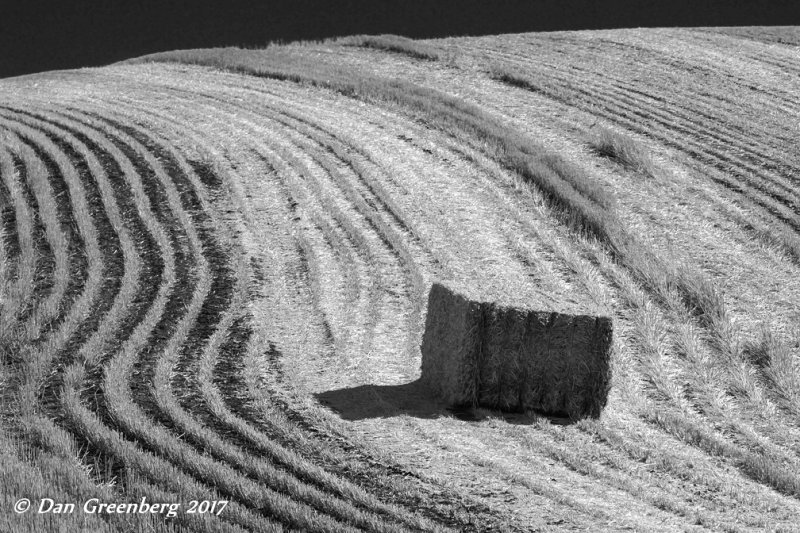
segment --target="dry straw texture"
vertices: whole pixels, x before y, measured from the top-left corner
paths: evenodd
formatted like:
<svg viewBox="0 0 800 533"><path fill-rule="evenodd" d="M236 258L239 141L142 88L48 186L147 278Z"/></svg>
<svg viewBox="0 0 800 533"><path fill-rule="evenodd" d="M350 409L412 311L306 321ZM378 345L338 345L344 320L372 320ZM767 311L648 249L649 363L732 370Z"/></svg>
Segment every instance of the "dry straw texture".
<svg viewBox="0 0 800 533"><path fill-rule="evenodd" d="M434 283L430 289L426 325L422 345L422 380L446 401L454 405L478 405L506 410L535 410L577 418L598 417L607 400L611 377L609 362L613 323L609 317L565 314L546 310L536 310L509 306L485 301L463 294L441 283Z"/></svg>

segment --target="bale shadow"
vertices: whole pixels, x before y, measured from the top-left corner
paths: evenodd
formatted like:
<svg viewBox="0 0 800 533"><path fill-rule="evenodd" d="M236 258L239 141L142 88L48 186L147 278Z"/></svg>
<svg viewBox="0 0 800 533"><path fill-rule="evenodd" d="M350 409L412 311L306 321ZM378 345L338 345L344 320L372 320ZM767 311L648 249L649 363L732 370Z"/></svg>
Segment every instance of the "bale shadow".
<svg viewBox="0 0 800 533"><path fill-rule="evenodd" d="M336 412L345 420L361 420L371 418L385 418L406 415L421 418L434 418L447 415L446 405L438 401L429 392L419 379L409 383L397 385L363 385L318 393L314 395L319 402Z"/></svg>
<svg viewBox="0 0 800 533"><path fill-rule="evenodd" d="M409 383L397 385L365 385L322 392L314 395L318 402L336 412L343 420L354 421L375 418L390 418L404 415L425 419L448 417L470 422L479 422L490 418L501 419L510 424L531 425L546 419L552 424L561 425L568 425L576 422L568 417L532 411L522 412L509 412L481 407L465 406L450 406L435 397L419 379Z"/></svg>

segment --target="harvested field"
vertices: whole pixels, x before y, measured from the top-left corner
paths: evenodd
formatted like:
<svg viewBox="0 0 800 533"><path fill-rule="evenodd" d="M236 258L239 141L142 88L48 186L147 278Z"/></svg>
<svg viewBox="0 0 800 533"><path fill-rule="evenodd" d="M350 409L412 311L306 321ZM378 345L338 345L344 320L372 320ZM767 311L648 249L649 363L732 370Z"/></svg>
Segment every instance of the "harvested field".
<svg viewBox="0 0 800 533"><path fill-rule="evenodd" d="M797 531L800 512L800 158L796 150L800 58L795 29L705 29L593 31L413 41L393 36L357 37L252 50L225 49L166 52L105 67L0 79L0 343L3 419L0 435L1 531L677 531ZM438 280L459 280L458 292L487 303L496 318L485 334L487 401L449 401L433 393L424 358L426 321L452 318L453 302L429 307L428 293ZM602 322L596 329L564 319L563 352L577 355L517 371L520 359L504 358L530 338L521 308ZM109 503L180 503L173 513L85 513L79 508L92 498ZM73 514L12 512L19 498L78 503ZM526 374L546 374L547 390L532 387ZM445 357L448 332L433 342Z"/></svg>

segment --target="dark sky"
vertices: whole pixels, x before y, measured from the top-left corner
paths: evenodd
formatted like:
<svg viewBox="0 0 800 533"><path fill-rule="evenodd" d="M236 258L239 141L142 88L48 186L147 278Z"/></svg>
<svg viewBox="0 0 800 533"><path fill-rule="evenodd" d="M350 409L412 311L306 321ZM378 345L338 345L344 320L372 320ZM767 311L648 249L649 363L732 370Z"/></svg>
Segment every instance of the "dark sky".
<svg viewBox="0 0 800 533"><path fill-rule="evenodd" d="M47 70L100 65L152 52L182 48L234 45L260 46L272 40L314 39L358 33L393 33L414 37L493 34L514 32L654 26L680 26L789 25L800 24L796 0L512 0L397 0L390 2L379 0L312 0L245 2L231 0L218 2L179 0L144 1L42 2L35 0L0 0L0 78Z"/></svg>

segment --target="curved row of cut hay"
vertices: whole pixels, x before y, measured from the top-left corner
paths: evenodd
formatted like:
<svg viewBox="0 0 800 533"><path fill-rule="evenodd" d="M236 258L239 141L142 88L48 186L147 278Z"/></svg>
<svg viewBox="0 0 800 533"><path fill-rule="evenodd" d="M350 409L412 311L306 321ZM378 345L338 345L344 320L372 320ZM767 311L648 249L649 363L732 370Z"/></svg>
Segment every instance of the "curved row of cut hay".
<svg viewBox="0 0 800 533"><path fill-rule="evenodd" d="M716 386L715 395L721 390L744 390L746 399L750 402L745 404L746 409L754 409L768 427L766 433L770 438L792 450L797 450L796 436L785 437L785 433L795 433L792 422L785 419L781 422L775 423L774 419L775 411L773 405L763 397L760 385L745 361L740 361L741 365L737 368L736 364L708 364L714 362L714 358L706 359L702 363L694 362L694 370L690 370L688 374L696 379L702 379L702 373L697 373L698 369L716 374L721 371L726 378L723 387ZM729 418L737 418L736 414L727 413ZM691 349L684 349L684 352L692 352ZM793 482L790 482L789 491ZM689 353L690 358L695 357Z"/></svg>
<svg viewBox="0 0 800 533"><path fill-rule="evenodd" d="M746 107L739 108L741 115L724 118L747 128L747 119L751 114L753 109L759 106L770 107L786 112L798 103L798 97L786 75L787 71L797 61L793 46L766 46L762 43L749 43L745 40L710 38L697 30L678 36L686 42L679 59L664 65L693 73L719 75L724 79L725 86L711 86L709 90L697 91L697 99L702 100L717 98L722 106L728 102L730 97L746 94L753 96L765 95L770 98L749 99ZM639 50L645 48L663 57L671 56L670 44L675 42L675 35L647 42L634 33L624 40L623 46L634 47ZM774 116L759 116L761 124L754 125L757 131L766 123L771 122L779 126L775 132L775 141L788 133L786 125ZM730 53L729 49L736 49L736 53Z"/></svg>
<svg viewBox="0 0 800 533"><path fill-rule="evenodd" d="M728 216L750 234L750 238L755 237L766 242L775 243L785 248L793 257L797 258L797 235L787 227L781 230L782 224L771 217L766 213L755 213L751 210L746 216L739 212L730 211ZM731 151L736 154L741 150L749 151L751 159L755 153L763 157L765 153L769 153L772 160L775 149L772 145L762 143L773 138L764 136L765 132L775 131L774 128L765 131L757 119L752 126L753 132L749 137L755 140L744 144L745 148L741 148L743 144L737 139L738 135L734 130L732 145L721 143L714 149L718 152ZM731 136L725 122L721 120L711 121L711 115L705 115L709 119L707 127L713 127L724 132L716 138L724 140L726 136ZM776 166L771 160L766 165L762 160L759 167L764 166L767 173L776 173ZM650 113L652 105L648 106L648 101L643 101L638 108ZM703 98L684 100L693 111L697 111L694 102ZM681 107L673 103L668 110L673 113L682 111ZM630 84L624 82L625 78L618 76L614 83L625 86ZM660 88L652 84L658 80L654 80L649 88L648 93L656 93ZM780 152L776 154L778 160L786 160L787 152ZM747 198L739 197L737 201L746 205L750 203ZM776 110L765 106L765 110L771 117ZM781 393L774 399L779 403L783 402ZM779 173L786 173L785 167L788 163L778 163L785 166ZM775 100L770 100L768 104L774 104ZM608 72L604 71L603 76L607 76ZM673 138L674 143L680 140ZM708 89L713 91L713 86Z"/></svg>
<svg viewBox="0 0 800 533"><path fill-rule="evenodd" d="M80 177L67 165L60 164L52 155L48 140L31 138L23 134L18 134L23 143L31 147L44 166L32 168L37 175L30 178L33 182L41 180L47 174L55 203L56 212L52 214L45 208L44 215L46 220L55 215L66 242L57 242L54 248L55 258L54 283L47 298L31 316L29 330L31 339L39 339L45 331L56 329L66 310L69 309L75 296L82 291L89 275L97 276L99 272L96 265L94 270L90 271L88 267L89 259L95 262L99 257L94 226L88 222L88 209L84 196L87 192L75 185L81 184ZM87 246L85 238L96 241ZM87 253L93 253L93 257L87 259ZM62 251L66 260L60 261ZM73 175L64 175L65 172Z"/></svg>
<svg viewBox="0 0 800 533"><path fill-rule="evenodd" d="M25 327L25 340L37 341L42 324L55 316L60 297L66 288L70 261L67 251L68 241L63 231L61 215L53 198L51 187L57 178L48 179L49 172L40 158L29 145L17 134L9 131L9 140L16 153L15 168L18 174L23 174L27 186L23 188L30 210L37 213L35 218L37 227L36 246L41 254L38 261L33 265L33 273L23 272L19 276L32 284L20 296L25 299L20 302L16 321Z"/></svg>
<svg viewBox="0 0 800 533"><path fill-rule="evenodd" d="M209 439L194 419L188 417L183 421L193 426L201 449L215 443L223 459L247 474L244 478L231 469L204 458L167 432L157 429L169 416L178 417L180 408L175 399L161 389L149 402L140 395L132 395L145 409L136 406L128 392L133 387L148 387L146 383L128 383L137 349L142 347L166 304L162 300L176 282L172 246L162 226L171 229L175 222L157 215L165 202L146 198L145 188L137 181L158 178L162 184L175 177L175 168L167 172L158 167L166 154L148 155L142 145L134 149L154 170L148 171L131 163L133 152L124 155L121 146L137 145L136 139L109 126L98 126L81 111L50 115L38 127L58 132L89 155L89 160L103 159L105 167L117 162L118 178L131 183L138 209L159 246L156 253L163 265L164 276L158 274L159 268L150 268L148 281L161 278L159 293L143 315L134 303L121 301L142 293L143 274L151 258L142 250L127 250L124 281L120 295L87 345L80 348L76 359L83 362L68 367L64 377L63 418L78 441L93 442L89 454L104 455L108 464L117 463L114 474L125 475L119 482L124 486L128 475L143 476L183 498L196 492L199 486L167 465L158 456L166 457L204 483L211 482L228 494L263 512L305 529L342 530L347 526L334 522L278 493L265 492L262 486L246 479L255 475L256 480L278 489L291 497L307 501L321 510L372 530L398 530L378 516L374 517L291 476L248 454L235 452L220 439ZM310 463L298 468L347 497L356 496L367 509L377 507L382 513L399 514L403 521L431 530L431 525L397 508L388 508L356 486L346 484ZM173 355L189 335L189 325L197 321L210 288L201 271L197 292L165 351ZM209 358L220 346L237 314L223 309L219 328L203 352ZM148 365L155 384L164 385L174 360L160 358L142 365L142 371L134 374L146 374ZM240 420L236 422L250 433L251 438L288 462L296 457ZM268 524L234 511L232 521L250 528L265 529ZM128 338L121 347L100 346L108 343L114 329L130 331ZM248 287L241 281L237 299L228 305L241 306ZM179 213L178 193L173 191L170 208ZM238 278L243 279L247 262L239 261ZM183 215L183 227L190 227L189 217L199 215L192 211L189 216ZM216 226L213 218L202 222L206 229ZM88 166L98 175L102 170L90 162ZM128 325L122 323L138 314L138 319ZM195 236L193 250L202 248ZM182 385L177 385L178 394L185 393ZM105 374L103 384L94 383ZM87 398L86 389L96 391ZM175 492L183 484L189 488ZM116 147L110 137L120 141ZM94 371L102 367L102 374Z"/></svg>
<svg viewBox="0 0 800 533"><path fill-rule="evenodd" d="M762 515L762 517L764 516L768 516L768 515ZM763 519L763 518L762 518Z"/></svg>
<svg viewBox="0 0 800 533"><path fill-rule="evenodd" d="M105 207L111 199L109 191L99 187L93 177L91 166L96 171L100 169L96 161L88 163L70 143L61 140L52 131L45 128L40 131L32 131L31 136L40 142L41 146L55 154L71 183L77 182L79 177L86 187L84 191L74 190L72 194L75 218L87 244L87 254L89 265L86 288L74 305L59 332L65 343L57 350L52 373L42 385L41 399L51 417L58 417L57 399L61 385L61 374L83 338L91 334L98 326L111 305L110 295L121 294L131 297L135 288L130 281L135 278L138 267L137 263L128 264L128 285L121 291L123 273L126 269L122 258L123 250L132 250L133 246L128 235L122 231L122 239L118 238L116 229L124 228L119 213L112 209L107 217ZM102 349L95 344L83 347L89 352ZM68 300L60 304L62 308L71 304ZM103 242L102 249L98 244L99 236ZM87 203L82 199L85 194Z"/></svg>
<svg viewBox="0 0 800 533"><path fill-rule="evenodd" d="M208 112L203 111L205 112L201 113L203 116L206 116ZM197 103L193 104L196 105L196 104Z"/></svg>
<svg viewBox="0 0 800 533"><path fill-rule="evenodd" d="M607 480L609 485L627 489L662 508L671 510L697 523L710 524L724 522L732 523L726 515L729 507L719 506L715 509L705 509L696 507L690 498L682 503L682 498L675 499L672 493L674 489L662 493L658 488L643 484L634 477L630 480L626 480L627 475L614 470L607 472L597 469L582 456L586 452L587 444L578 440L570 446L561 448L550 443L543 443L543 439L527 440L529 446L535 444L534 448L550 455L555 459L570 465L574 469L587 475ZM635 464L644 456L656 457L665 452L661 448L662 435L656 435L655 440L649 442L650 448L645 453L644 448L638 448L638 456L623 448L629 458L621 458L615 455L616 449L609 450L599 446L587 454L592 457L601 457L603 462L617 466L622 473L636 470ZM685 482L683 488L689 492L697 491L700 498L707 489L698 487L705 487L710 479L706 474L698 476L695 471L687 470L683 464L664 461L660 466L668 473L680 479L691 480L691 484ZM608 265L604 266L600 272L586 272L584 267L579 266L580 257L570 256L569 247L558 249L576 274L592 276L585 283L587 291L602 289L604 284L601 278L609 276ZM599 292L598 299L605 300L605 305L610 308L614 306L610 298L615 291L612 287L624 285L616 275L609 280L608 289ZM617 437L615 444L622 442L629 438L630 428L625 428L622 433L608 433ZM630 375L618 379L615 386L621 388L629 387ZM602 425L589 423L591 434L598 427L605 431L610 431ZM625 315L618 317L617 328L625 319ZM647 427L639 427L633 433L645 432ZM650 379L657 380L666 377L653 375ZM735 486L736 482L729 481L730 486ZM632 307L638 304L631 300ZM575 449L582 450L576 453ZM626 465L627 460L632 462Z"/></svg>
<svg viewBox="0 0 800 533"><path fill-rule="evenodd" d="M378 358L378 351L386 349L371 346L377 336L390 346L394 354L399 346L405 344L406 348L399 357L402 361L412 356L416 346L410 346L408 337L394 338L384 325L388 323L396 323L400 320L407 325L403 331L416 329L420 323L421 310L419 304L424 293L424 282L419 260L412 251L408 230L398 223L397 208L382 201L388 196L373 189L375 181L357 162L354 154L345 153L346 148L342 141L322 130L301 120L287 110L278 111L266 108L260 111L261 120L275 120L277 126L300 136L294 143L306 153L320 154L314 159L336 190L322 182L312 190L313 195L322 200L321 207L324 212L341 212L335 220L350 238L365 235L370 239L359 246L368 246L369 256L365 258L370 269L364 274L370 285L370 297L365 309L366 321L358 327L362 339L359 344L344 345L342 353L346 358L348 353L367 354ZM355 210L355 215L334 208L326 198L331 196L325 190L332 191ZM287 159L294 165L300 163Z"/></svg>
<svg viewBox="0 0 800 533"><path fill-rule="evenodd" d="M7 293L6 283L9 277L8 266L14 263L14 259L18 256L19 252L18 243L16 240L16 218L14 210L11 207L13 200L6 185L2 179L2 169L8 169L7 162L7 155L4 149L0 151L0 287L3 287L3 293Z"/></svg>
<svg viewBox="0 0 800 533"><path fill-rule="evenodd" d="M92 308L103 307L96 304L98 286L97 279L90 279L91 284L75 304L57 330L48 339L26 353L23 367L20 372L20 384L18 390L18 408L20 412L20 422L27 432L46 449L53 450L54 453L71 461L75 461L77 450L73 441L49 419L55 416L61 418L63 413L53 413L52 398L47 398L49 407L43 412L47 418L36 412L43 407L39 405L38 391L44 386L49 374L54 371L58 372L58 367L51 369L54 364L64 365L67 361L57 361L59 354L75 355L69 351L76 347L69 344L75 332L80 329L81 319L86 318ZM93 263L92 270L96 272L97 265ZM73 172L67 176L74 178ZM95 348L90 343L88 349ZM107 203L106 210L111 212ZM87 218L83 223L91 221Z"/></svg>
<svg viewBox="0 0 800 533"><path fill-rule="evenodd" d="M753 165L764 152L764 148L773 148L762 144L767 139L757 136L744 134L736 125L717 120L712 111L720 112L718 101L716 108L708 104L697 105L703 102L702 98L694 98L677 88L671 98L683 97L693 107L687 108L665 105L665 98L658 96L658 86L645 83L632 83L620 74L615 77L613 72L604 71L601 77L599 72L583 71L573 74L552 64L549 68L526 61L526 54L511 54L495 52L492 56L516 65L523 77L515 79L514 72L509 72L501 65L496 65L496 75L501 77L506 73L508 82L526 85L535 90L551 94L548 87L570 96L566 104L581 106L588 109L591 104L603 104L596 112L606 113L610 121L616 118L627 121L625 126L636 124L641 132L648 133L641 121L645 120L679 134L668 139L694 150L689 155L704 154L712 165L720 168L739 167L758 172L764 169ZM780 175L773 173L770 177L776 190L792 193L792 189ZM725 153L713 147L730 146L741 149L733 153ZM754 125L755 132L759 132L759 125ZM525 73L529 76L530 83L526 82ZM582 76L578 85L577 75ZM665 135L662 141L668 142ZM786 156L778 153L777 157Z"/></svg>
<svg viewBox="0 0 800 533"><path fill-rule="evenodd" d="M14 163L15 159L11 152L4 146L0 154L0 171L3 183L3 188L7 193L7 203L4 210L4 255L3 312L0 316L0 330L4 337L10 335L10 330L15 323L18 310L26 302L33 287L33 279L36 261L34 223L36 219L23 195Z"/></svg>
<svg viewBox="0 0 800 533"><path fill-rule="evenodd" d="M347 487L347 492L349 492L350 493L348 497L353 497L353 487ZM206 110L208 111L203 111L202 115L206 117L208 117L211 112L212 114L212 110ZM364 496L363 494L359 494L358 500L362 501L364 500ZM195 108L197 107L197 102L193 101L190 105ZM358 236L357 230L353 229L355 230L351 230L351 233L357 236ZM251 430L246 433L247 434L253 435L251 434L255 433ZM242 124L237 124L236 127L240 128ZM285 452L280 455L283 455L285 458L287 454ZM265 442L264 441L264 438L260 439L261 443ZM347 222L347 218L341 218L346 222ZM331 481L327 481L324 483L329 484L330 482ZM181 127L181 131L183 131L183 127L187 127L185 126ZM295 460L291 460L292 463L296 462ZM341 486L338 490L340 491L342 490ZM238 426L241 427L241 423L238 424ZM287 459L283 458L284 462ZM230 419L230 416L226 417ZM288 154L288 152L285 153ZM341 485L341 483L338 484ZM319 476L314 476L317 477Z"/></svg>
<svg viewBox="0 0 800 533"><path fill-rule="evenodd" d="M729 383L733 386L740 388L743 386L748 387L752 394L756 395L756 401L760 402L765 409L762 416L767 423L771 422L774 415L774 407L771 407L768 403L764 404L763 402L764 398L759 396L759 389L754 383L750 372L746 370L746 366L741 368L746 372L744 374L734 375L730 375L731 368L722 365L722 369L728 371L729 379ZM781 436L785 429L779 428L772 434L780 440ZM720 370L719 366L716 370ZM785 201L790 201L790 198Z"/></svg>
<svg viewBox="0 0 800 533"><path fill-rule="evenodd" d="M102 264L94 226L88 214L84 197L85 193L75 172L70 169L65 172L65 179L61 177L61 172L54 168L49 177L50 181L65 180L77 205L76 211L83 215L80 222L73 222L81 232L89 237L88 253L90 260L88 282L80 297L73 301L69 298L63 304L59 299L65 296L63 290L55 290L47 296L46 304L42 304L34 314L32 325L22 334L28 345L23 356L24 364L30 365L31 361L39 358L52 359L67 348L71 336L85 317L91 303L96 299ZM21 122L9 126L9 122L5 121L4 126L21 130L31 137L28 142L34 144L35 140L43 143L43 147L39 148L40 153L49 158L45 150L51 150L53 154L57 153L56 147L44 138L39 138L36 132ZM42 326L42 320L53 320L59 307L65 307L71 303L75 303L69 312L61 317L59 329L52 333L40 337L39 332ZM52 247L66 257L56 259L55 264L60 265L54 273L67 278L69 269L68 248L62 238L61 245ZM38 185L32 185L42 194L47 193L41 188L48 180L48 173L31 179ZM32 388L23 397L23 403L34 402L37 398L28 395L38 392ZM67 281L55 282L54 287L66 288ZM69 204L60 206L63 213L67 211ZM39 368L34 371L40 376L45 369ZM52 217L54 212L51 207L46 212ZM32 384L39 380L26 376ZM42 199L42 204L53 206L50 202ZM44 384L37 383L36 388Z"/></svg>
<svg viewBox="0 0 800 533"><path fill-rule="evenodd" d="M206 461L186 447L174 442L167 433L149 430L146 419L140 417L140 422L136 431L138 439L147 441L162 453L179 460L179 464L186 470L198 469L196 475L202 479L210 478L216 480L216 485L235 495L243 489L231 484L236 478L232 471L223 469L211 462ZM312 518L306 518L309 512L295 506L287 499L275 494L270 499L265 501L263 495L255 507L261 507L266 504L272 506L272 514L279 516L285 522L298 524L306 528L316 528L321 526L315 524ZM197 323L197 318L202 312L202 308L205 303L205 295L201 292L199 297L195 296L189 307L187 315L177 329L177 333L171 337L170 342L174 345L165 347L168 353L178 349L189 333L189 326ZM209 291L214 282L206 283L204 290L201 274L200 290ZM246 501L254 502L255 493L253 488L249 489L250 496L245 496ZM134 410L134 406L129 404L127 410ZM182 450L176 457L177 450ZM274 506L281 505L286 509ZM109 375L116 375L111 371Z"/></svg>
<svg viewBox="0 0 800 533"><path fill-rule="evenodd" d="M287 466L297 470L299 474L305 477L309 476L326 486L332 487L350 498L354 498L358 501L364 501L367 495L360 491L353 492L357 487L344 485L311 464L306 460L301 460L298 456L271 443L267 437L254 428L249 428L245 422L232 413L225 413L226 407L218 399L208 403L214 406L215 413L221 413L222 420L233 429L240 433L263 453L267 451ZM275 433L273 428L269 433Z"/></svg>
<svg viewBox="0 0 800 533"><path fill-rule="evenodd" d="M498 67L500 74L515 83L547 92L543 85L555 87L562 93L573 95L567 105L576 107L645 136L653 137L664 145L686 154L702 173L710 171L718 183L744 195L739 200L757 207L778 218L796 232L798 228L798 219L791 206L797 192L788 178L797 164L788 159L786 153L764 143L772 130L762 130L758 136L758 125L752 127L755 131L744 132L719 120L720 106L696 105L697 99L688 94L677 94L692 107L666 106L663 98L656 96L662 86L639 83L634 86L621 74L615 78L608 70L588 76L586 71L572 76L556 65L546 70L530 63L524 54L492 54L504 61L512 60L513 69ZM792 236L786 244L790 254L798 250L797 238ZM785 168L780 169L773 159L765 169L763 157L766 152ZM769 115L777 110L768 108L763 111ZM734 179L727 174L732 172Z"/></svg>
<svg viewBox="0 0 800 533"><path fill-rule="evenodd" d="M531 74L536 73L537 90L544 90L552 84L575 97L566 104L580 106L601 103L600 112L607 111L610 120L617 118L627 120L646 135L652 132L645 130L643 120L657 121L658 125L674 132L671 137L662 136L660 130L652 131L664 143L677 143L692 155L701 154L708 157L711 165L726 169L743 167L759 174L765 171L763 157L766 153L782 162L790 154L776 150L775 141L791 139L781 137L781 133L758 122L745 122L733 113L721 120L720 114L725 110L724 104L741 112L743 99L733 100L730 91L719 91L710 97L690 92L685 83L676 85L667 99L659 94L667 77L644 78L633 82L626 73L615 70L613 61L609 62L607 56L593 56L579 43L572 49L577 61L592 66L574 73L557 65L550 64L546 67L528 62L526 54L489 52L491 56L510 61ZM774 172L781 168L770 160L767 176L783 192L792 193L792 188L785 175ZM689 70L691 66L671 62L666 65L657 65L664 57L653 53L653 64L649 68L674 72L679 68ZM782 99L764 99L764 109L756 109L760 117L786 111L775 107ZM750 98L747 110L752 114L754 101ZM683 107L675 105L679 98ZM715 74L719 69L714 68L710 71ZM728 76L723 71L718 77ZM713 85L707 90L714 91ZM726 147L734 149L719 150Z"/></svg>
<svg viewBox="0 0 800 533"><path fill-rule="evenodd" d="M291 478L284 476L270 468L267 464L252 460L239 463L244 454L231 454L230 449L226 450L222 441L218 440L216 449L232 464L238 464L238 467L253 476L259 477L261 481L272 485L298 498L308 500L317 507L330 513L337 514L342 518L359 521L366 519L353 509L349 509L342 503L338 504L333 500L326 502L324 496L311 487L307 487L300 483L294 482ZM209 445L209 441L202 442L204 440L200 431L195 431L193 437L201 441L206 449ZM214 353L218 348L212 341L204 353ZM247 288L243 285L240 289L236 304L242 304L242 291ZM223 322L233 323L233 315L228 313ZM377 528L380 524L373 521L369 527ZM247 262L242 261L239 268L240 272ZM296 510L290 516L296 515L300 517L301 513ZM217 342L221 341L222 335L216 335ZM184 417L184 423L188 422L188 417ZM292 519L284 516L284 521ZM199 399L195 395L194 399ZM184 404L188 409L188 404Z"/></svg>
<svg viewBox="0 0 800 533"><path fill-rule="evenodd" d="M326 227L332 227L331 224L335 224L339 226L339 232L345 231L345 235L349 235L354 245L361 246L364 250L361 254L367 258L374 257L376 252L369 250L375 247L374 241L366 240L361 234L365 232L352 222L349 217L344 216L337 207L328 200L324 198L324 191L315 184L311 192L307 191L303 192L297 187L302 186L301 181L295 180L294 185L290 187L293 193L299 197L306 198L312 198L313 192L316 191L328 205L335 214L334 218L331 222L325 223ZM291 150L288 146L280 149L279 156L285 158L294 165L299 167L303 173L310 173L314 172L323 175L320 171L325 169L324 167L317 165L315 170L310 170L314 163L306 164L291 154ZM340 238L335 235L331 234L332 245L336 246L340 246L339 242ZM343 256L353 256L346 248L341 248ZM317 214L311 217L320 220L321 215ZM362 262L363 268L367 268L366 262ZM285 171L289 172L287 167L284 166ZM317 210L322 213L322 209ZM274 151L269 150L270 154ZM269 157L275 157L275 154ZM371 280L369 283L374 284Z"/></svg>
<svg viewBox="0 0 800 533"><path fill-rule="evenodd" d="M114 329L116 329L117 328L112 328L111 332L110 332L113 336L115 333ZM129 269L126 271L129 273L133 270ZM122 308L126 307L123 304ZM96 336L95 338L97 338Z"/></svg>

